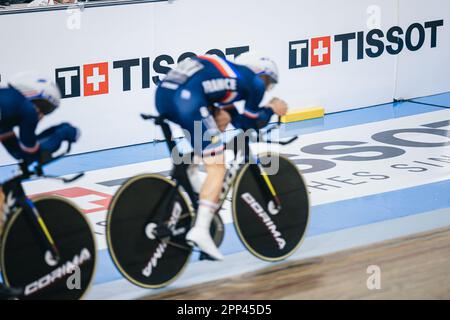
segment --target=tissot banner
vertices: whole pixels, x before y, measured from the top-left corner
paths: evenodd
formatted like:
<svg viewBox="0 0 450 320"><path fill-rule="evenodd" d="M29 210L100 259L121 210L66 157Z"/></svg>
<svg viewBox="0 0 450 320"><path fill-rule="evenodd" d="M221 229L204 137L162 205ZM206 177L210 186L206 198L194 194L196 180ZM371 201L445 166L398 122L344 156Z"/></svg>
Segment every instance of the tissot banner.
<svg viewBox="0 0 450 320"><path fill-rule="evenodd" d="M2 86L16 72L36 70L54 79L62 89L64 98L60 109L43 121L39 128L63 121L69 121L82 129L82 137L72 150L77 153L147 142L161 136L152 124L143 122L138 115L142 112L155 112L154 91L159 80L179 61L195 54L216 54L232 60L244 51L257 52L271 57L278 63L280 71L280 85L266 97L278 96L286 100L292 108L323 106L327 113L358 108L392 101L393 98L408 98L450 91L449 63L450 51L450 2L443 0L379 0L375 6L370 0L326 0L318 2L299 0L274 1L270 0L183 0L170 3L162 2L106 7L23 13L0 16L0 29L10 31L1 34L0 73ZM0 151L0 165L15 162L4 153Z"/></svg>

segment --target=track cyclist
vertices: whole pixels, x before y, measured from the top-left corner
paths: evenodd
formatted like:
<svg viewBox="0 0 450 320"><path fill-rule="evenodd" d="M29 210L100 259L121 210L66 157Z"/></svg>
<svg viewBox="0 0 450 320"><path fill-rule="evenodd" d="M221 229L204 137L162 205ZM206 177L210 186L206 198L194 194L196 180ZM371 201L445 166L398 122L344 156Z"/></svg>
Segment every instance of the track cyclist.
<svg viewBox="0 0 450 320"><path fill-rule="evenodd" d="M39 121L59 107L61 96L59 88L50 80L30 74L23 74L13 78L6 87L0 88L0 140L10 155L16 159L29 163L36 161L44 161L54 152L60 148L62 141L75 142L79 136L79 130L68 123L64 123L49 128L39 134L34 133ZM0 283L0 299L12 298L20 294L20 290L15 288L8 288ZM5 197L0 186L0 237L2 232L5 219L4 210ZM18 138L13 130L17 126L19 130Z"/></svg>
<svg viewBox="0 0 450 320"><path fill-rule="evenodd" d="M203 183L198 180L198 167L192 164L188 170L188 174L194 188L199 194L199 204L195 224L185 237L187 241L216 260L222 260L223 256L215 244L209 232L211 222L218 208L218 202L226 169L223 151L224 145L219 136L230 122L237 128L243 129L258 128L265 126L273 114L281 116L287 113L287 105L283 100L276 98L272 99L267 105L260 106L266 91L271 90L278 82L278 71L276 63L267 57L256 57L249 54L245 54L238 57L234 63L214 55L200 56L184 60L178 64L176 68L172 69L158 86L155 97L157 110L162 116L179 125L189 133L188 137L194 150L195 158L201 157L207 174Z"/></svg>

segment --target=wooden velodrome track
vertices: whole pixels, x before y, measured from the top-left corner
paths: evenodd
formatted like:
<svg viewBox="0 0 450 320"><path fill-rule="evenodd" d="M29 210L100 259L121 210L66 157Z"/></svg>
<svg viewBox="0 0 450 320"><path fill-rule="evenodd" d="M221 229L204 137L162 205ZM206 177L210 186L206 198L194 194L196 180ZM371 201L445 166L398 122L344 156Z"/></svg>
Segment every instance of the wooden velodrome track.
<svg viewBox="0 0 450 320"><path fill-rule="evenodd" d="M450 299L450 228L445 228L378 243L373 245L326 255L321 257L290 262L267 268L256 272L244 274L226 279L170 291L161 294L149 296L143 299L223 299L227 300L264 299ZM367 289L367 281L370 276L367 272L367 268L372 265L378 265L381 270L381 288L372 290Z"/></svg>

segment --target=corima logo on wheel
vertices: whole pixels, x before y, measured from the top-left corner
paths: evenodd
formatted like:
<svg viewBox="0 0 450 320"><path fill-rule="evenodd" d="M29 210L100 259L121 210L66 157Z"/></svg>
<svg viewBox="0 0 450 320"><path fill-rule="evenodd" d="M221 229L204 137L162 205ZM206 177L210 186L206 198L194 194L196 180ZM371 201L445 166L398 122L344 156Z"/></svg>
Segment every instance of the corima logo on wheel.
<svg viewBox="0 0 450 320"><path fill-rule="evenodd" d="M171 70L171 66L187 58L197 55L192 52L185 52L176 58L166 54L157 56L153 61L148 57L126 59L109 62L107 61L85 64L81 66L62 67L55 70L55 80L61 89L63 98L68 98L84 96L102 95L110 93L112 82L121 84L122 91L128 91L136 89L149 89L152 81L155 85L161 80L160 76L166 74ZM249 51L249 46L241 46L227 48L223 51L218 49L212 49L206 52L206 54L214 54L226 58L234 58L241 54ZM136 74L136 78L131 76Z"/></svg>
<svg viewBox="0 0 450 320"><path fill-rule="evenodd" d="M277 229L277 227L273 221L264 209L250 193L247 192L243 194L242 193L241 197L257 215L265 225L270 232L273 238L276 242L280 250L284 249L287 241L283 238L281 233Z"/></svg>
<svg viewBox="0 0 450 320"><path fill-rule="evenodd" d="M354 56L358 61L367 58L377 58L386 53L392 55L400 54L404 50L417 51L426 46L433 48L437 47L439 28L444 26L444 20L427 21L423 24L419 23L414 23L405 29L399 26L394 26L385 31L378 29L373 29L367 32L363 31L340 34L332 36L326 36L302 40L298 40L289 42L289 69L321 66L330 64L334 61L339 61L331 56L340 56L340 62L347 62ZM350 48L356 48L352 52Z"/></svg>
<svg viewBox="0 0 450 320"><path fill-rule="evenodd" d="M28 296L46 288L50 286L58 281L62 278L64 278L73 273L75 267L79 267L87 261L91 260L92 256L90 252L87 248L83 248L79 255L75 255L72 260L67 261L59 266L50 273L29 284L25 286L24 295Z"/></svg>

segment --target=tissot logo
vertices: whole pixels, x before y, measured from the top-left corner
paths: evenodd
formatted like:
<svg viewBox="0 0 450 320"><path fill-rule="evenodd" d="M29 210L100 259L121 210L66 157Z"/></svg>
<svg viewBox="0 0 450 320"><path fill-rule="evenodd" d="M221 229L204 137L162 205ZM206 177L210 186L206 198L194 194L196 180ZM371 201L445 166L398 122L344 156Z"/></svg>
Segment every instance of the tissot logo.
<svg viewBox="0 0 450 320"><path fill-rule="evenodd" d="M341 34L333 36L328 36L302 40L298 40L289 42L289 69L312 67L327 65L332 64L331 55L338 56L332 61L339 61L340 55L340 62L347 62L351 59L363 60L367 57L372 58L378 58L386 52L391 55L396 55L401 53L405 48L410 51L417 51L426 46L433 48L437 47L438 43L438 36L439 28L444 26L444 20L436 20L423 23L414 23L405 29L399 26L393 26L385 32L379 29L373 29L366 33L364 31ZM350 50L355 47L355 51Z"/></svg>
<svg viewBox="0 0 450 320"><path fill-rule="evenodd" d="M120 83L123 91L128 91L138 89L149 89L152 81L155 85L161 80L161 76L166 74L170 71L172 66L187 58L197 55L192 52L184 52L176 58L166 54L159 55L152 61L150 57L134 58L109 62L107 61L85 64L81 66L77 66L58 68L55 71L55 79L62 91L62 98L69 98L83 96L101 95L110 93L113 83ZM231 47L224 50L212 49L206 52L206 54L215 54L224 58L232 59L243 53L249 51L249 46L241 46L237 47Z"/></svg>

